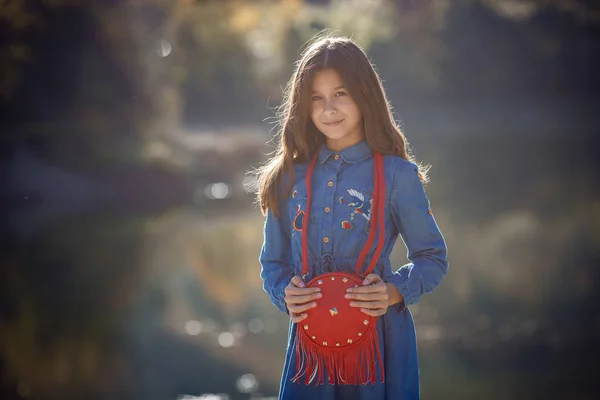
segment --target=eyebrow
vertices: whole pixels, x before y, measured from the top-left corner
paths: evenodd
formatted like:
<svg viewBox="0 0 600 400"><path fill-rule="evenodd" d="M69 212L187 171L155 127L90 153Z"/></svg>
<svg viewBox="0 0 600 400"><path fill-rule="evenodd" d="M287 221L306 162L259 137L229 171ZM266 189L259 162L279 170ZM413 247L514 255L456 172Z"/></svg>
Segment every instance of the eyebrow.
<svg viewBox="0 0 600 400"><path fill-rule="evenodd" d="M344 85L341 85L336 87L332 90L334 90L345 89L345 86ZM313 90L312 93L318 93L318 91Z"/></svg>

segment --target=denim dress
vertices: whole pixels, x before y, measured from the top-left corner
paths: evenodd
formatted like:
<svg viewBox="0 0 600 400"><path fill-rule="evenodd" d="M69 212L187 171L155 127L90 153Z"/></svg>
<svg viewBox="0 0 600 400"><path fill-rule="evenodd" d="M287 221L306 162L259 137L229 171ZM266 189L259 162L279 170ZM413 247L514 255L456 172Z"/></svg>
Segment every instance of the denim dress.
<svg viewBox="0 0 600 400"><path fill-rule="evenodd" d="M332 385L327 382L319 385L290 381L296 372L295 348L296 324L290 323L288 342L279 395L280 399L332 400L375 399L411 400L419 398L419 376L415 328L409 306L418 302L424 293L431 293L445 275L448 267L446 243L436 223L415 164L397 156L384 156L387 193L385 201L385 245L374 271L385 281L394 284L405 301L390 307L378 320L377 328L386 381L382 383L378 373L377 384L355 385ZM289 198L280 201L280 216L276 219L269 210L264 227L264 241L260 256L261 272L264 288L277 308L287 314L284 290L294 275L301 276L302 260L302 229L307 228L309 272L306 282L323 273L338 271L356 273L356 262L369 234L369 222L372 212L374 159L372 150L365 140L337 153L328 149L325 144L320 147L311 182L312 196L309 222L304 220L307 197L305 182L308 163L294 165L294 188ZM407 249L409 262L393 272L389 258L399 234ZM375 251L375 244L365 259L365 266L369 264Z"/></svg>

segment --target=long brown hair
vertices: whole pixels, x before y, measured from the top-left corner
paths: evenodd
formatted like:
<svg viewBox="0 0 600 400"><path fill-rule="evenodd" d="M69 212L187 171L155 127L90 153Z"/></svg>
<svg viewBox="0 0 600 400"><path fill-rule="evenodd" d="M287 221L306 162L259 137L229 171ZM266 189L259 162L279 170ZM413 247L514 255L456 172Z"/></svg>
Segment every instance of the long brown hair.
<svg viewBox="0 0 600 400"><path fill-rule="evenodd" d="M325 136L317 130L310 117L310 103L313 77L318 71L330 68L335 69L340 75L346 88L362 113L365 138L371 148L383 154L396 155L413 162L413 157L410 153L407 139L394 120L391 109L380 79L364 51L351 39L326 33L322 33L315 36L307 45L295 66L293 74L286 87L282 103L277 112L279 130L274 138L276 145L275 152L270 160L256 171L258 179L257 199L263 214L270 208L275 216L279 216L279 200L289 197L294 181L293 164L309 161L321 144L325 142ZM419 165L419 176L423 184L427 182L427 168Z"/></svg>

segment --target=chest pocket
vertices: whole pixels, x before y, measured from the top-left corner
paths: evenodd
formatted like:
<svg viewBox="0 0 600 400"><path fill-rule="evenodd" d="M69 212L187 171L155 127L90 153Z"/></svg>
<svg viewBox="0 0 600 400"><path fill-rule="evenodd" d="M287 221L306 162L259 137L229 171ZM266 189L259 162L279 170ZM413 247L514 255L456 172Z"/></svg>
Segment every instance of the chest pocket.
<svg viewBox="0 0 600 400"><path fill-rule="evenodd" d="M362 237L367 238L370 231L373 208L373 186L372 182L368 182L352 181L347 184L341 185L336 195L336 220L339 224L339 228L344 232L344 235L355 236L358 240Z"/></svg>

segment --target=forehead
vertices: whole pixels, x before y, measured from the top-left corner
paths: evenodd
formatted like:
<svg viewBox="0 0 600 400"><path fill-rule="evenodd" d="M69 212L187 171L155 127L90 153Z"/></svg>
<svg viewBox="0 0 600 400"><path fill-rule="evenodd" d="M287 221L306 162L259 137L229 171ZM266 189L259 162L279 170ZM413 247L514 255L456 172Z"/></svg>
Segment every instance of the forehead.
<svg viewBox="0 0 600 400"><path fill-rule="evenodd" d="M329 68L316 72L312 82L312 91L321 91L334 90L332 89L345 85L340 75L336 70L331 68Z"/></svg>

